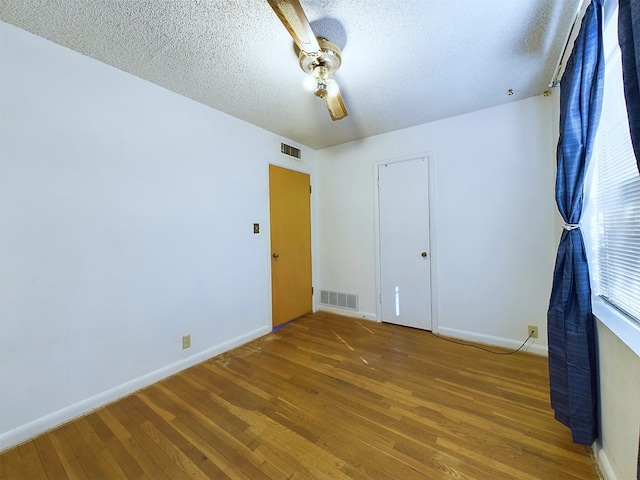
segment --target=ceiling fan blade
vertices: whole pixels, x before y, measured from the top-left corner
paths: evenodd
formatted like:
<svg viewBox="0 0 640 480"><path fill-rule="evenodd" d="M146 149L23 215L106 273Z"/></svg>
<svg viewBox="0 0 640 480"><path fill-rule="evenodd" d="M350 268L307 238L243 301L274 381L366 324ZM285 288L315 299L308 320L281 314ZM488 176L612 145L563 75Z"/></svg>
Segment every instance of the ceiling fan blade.
<svg viewBox="0 0 640 480"><path fill-rule="evenodd" d="M321 50L315 35L305 14L298 0L267 0L269 4L273 9L294 40L300 50L308 54L319 53Z"/></svg>
<svg viewBox="0 0 640 480"><path fill-rule="evenodd" d="M341 94L337 85L334 80L329 80L332 84L329 90L328 94L323 97L324 100L332 120L335 121L340 120L346 117L348 113Z"/></svg>

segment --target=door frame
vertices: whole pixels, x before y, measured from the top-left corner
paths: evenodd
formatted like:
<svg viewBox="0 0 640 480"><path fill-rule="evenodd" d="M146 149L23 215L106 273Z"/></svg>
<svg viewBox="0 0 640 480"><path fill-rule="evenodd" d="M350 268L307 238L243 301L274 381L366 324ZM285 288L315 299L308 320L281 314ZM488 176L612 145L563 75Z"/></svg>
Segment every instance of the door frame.
<svg viewBox="0 0 640 480"><path fill-rule="evenodd" d="M310 196L311 245L311 254L312 284L314 291L312 297L312 312L317 312L317 307L316 296L318 293L316 286L318 284L317 277L317 265L316 265L318 242L316 238L316 214L317 202L314 201L315 193L317 189L314 170L299 163L294 163L283 158L283 161L277 161L274 159L265 162L266 196L267 200L266 207L267 228L265 234L268 234L267 243L268 252L265 260L268 266L268 297L269 313L268 311L269 328L273 329L273 294L271 282L272 274L272 266L271 255L272 251L271 238L270 190L269 173L270 165L309 175L312 192Z"/></svg>
<svg viewBox="0 0 640 480"><path fill-rule="evenodd" d="M424 152L415 154L374 161L373 166L373 182L375 210L374 221L376 276L376 322L382 322L381 315L381 260L380 237L380 215L378 181L378 169L382 165L420 159L424 159L427 167L428 183L428 197L429 203L428 207L430 256L430 281L431 289L430 293L431 323L431 332L438 334L437 298L436 235L434 231L435 219L434 215L435 209L435 183L433 163L435 155L431 152Z"/></svg>

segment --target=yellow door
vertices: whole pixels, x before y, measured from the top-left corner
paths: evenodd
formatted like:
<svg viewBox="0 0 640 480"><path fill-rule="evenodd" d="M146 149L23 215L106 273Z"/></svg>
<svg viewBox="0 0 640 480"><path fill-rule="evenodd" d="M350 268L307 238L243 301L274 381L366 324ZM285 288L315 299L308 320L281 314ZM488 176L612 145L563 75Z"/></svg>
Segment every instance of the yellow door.
<svg viewBox="0 0 640 480"><path fill-rule="evenodd" d="M306 174L270 165L270 218L271 240L272 320L274 327L299 317L312 310L311 236L310 205L310 177Z"/></svg>

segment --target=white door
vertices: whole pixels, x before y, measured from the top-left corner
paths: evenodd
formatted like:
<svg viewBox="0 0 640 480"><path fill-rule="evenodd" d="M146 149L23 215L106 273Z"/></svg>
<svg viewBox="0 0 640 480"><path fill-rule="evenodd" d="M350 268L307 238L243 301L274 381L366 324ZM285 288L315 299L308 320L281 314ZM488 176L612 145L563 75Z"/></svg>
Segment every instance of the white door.
<svg viewBox="0 0 640 480"><path fill-rule="evenodd" d="M378 165L379 254L380 258L380 312L382 321L431 331L431 290L429 230L429 214L428 167L426 158L416 159Z"/></svg>

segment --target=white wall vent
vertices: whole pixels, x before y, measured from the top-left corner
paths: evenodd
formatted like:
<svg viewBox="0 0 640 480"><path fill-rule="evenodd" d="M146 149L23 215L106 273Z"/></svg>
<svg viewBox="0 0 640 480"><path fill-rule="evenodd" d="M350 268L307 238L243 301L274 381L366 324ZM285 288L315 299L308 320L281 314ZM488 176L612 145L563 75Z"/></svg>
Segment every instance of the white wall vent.
<svg viewBox="0 0 640 480"><path fill-rule="evenodd" d="M321 290L320 295L320 304L326 305L348 310L359 311L359 306L358 295L345 293Z"/></svg>
<svg viewBox="0 0 640 480"><path fill-rule="evenodd" d="M281 153L288 156L292 157L298 160L301 160L301 150L297 148L290 145L284 144L286 143L281 143Z"/></svg>

